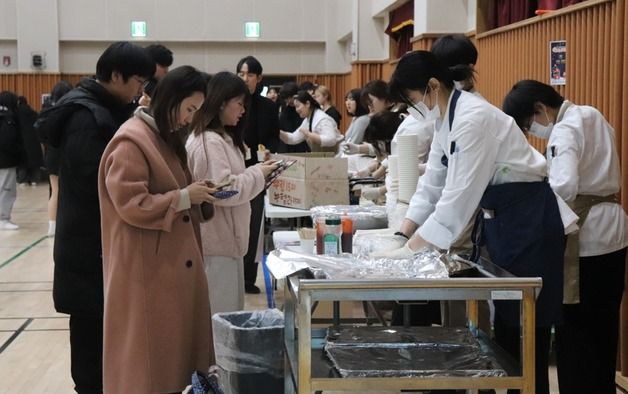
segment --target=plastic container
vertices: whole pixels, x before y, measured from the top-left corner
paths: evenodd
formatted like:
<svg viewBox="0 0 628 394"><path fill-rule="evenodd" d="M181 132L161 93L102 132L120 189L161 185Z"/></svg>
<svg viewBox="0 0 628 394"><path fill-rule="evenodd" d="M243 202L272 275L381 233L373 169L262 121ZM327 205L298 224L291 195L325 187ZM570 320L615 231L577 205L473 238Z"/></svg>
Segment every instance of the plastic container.
<svg viewBox="0 0 628 394"><path fill-rule="evenodd" d="M341 253L341 238L342 234L341 221L339 217L332 217L325 220L325 233L323 237L323 241L324 249L323 251L325 255L337 255Z"/></svg>
<svg viewBox="0 0 628 394"><path fill-rule="evenodd" d="M341 219L342 232L341 241L342 253L352 253L353 233L353 222L350 217L345 215Z"/></svg>

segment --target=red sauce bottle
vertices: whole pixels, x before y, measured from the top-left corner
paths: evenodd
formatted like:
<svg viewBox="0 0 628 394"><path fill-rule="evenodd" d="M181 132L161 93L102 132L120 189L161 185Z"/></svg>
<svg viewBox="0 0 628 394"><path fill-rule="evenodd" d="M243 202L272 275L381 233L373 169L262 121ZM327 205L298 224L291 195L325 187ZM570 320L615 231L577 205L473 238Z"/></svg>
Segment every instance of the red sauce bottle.
<svg viewBox="0 0 628 394"><path fill-rule="evenodd" d="M351 218L345 214L342 218L342 234L341 239L342 253L352 253L353 224Z"/></svg>

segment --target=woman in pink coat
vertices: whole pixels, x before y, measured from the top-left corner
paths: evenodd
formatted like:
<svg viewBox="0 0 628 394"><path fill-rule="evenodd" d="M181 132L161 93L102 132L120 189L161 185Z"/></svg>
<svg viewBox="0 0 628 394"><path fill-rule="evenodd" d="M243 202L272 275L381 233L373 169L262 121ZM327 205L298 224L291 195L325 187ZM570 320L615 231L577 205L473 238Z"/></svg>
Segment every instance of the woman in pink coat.
<svg viewBox="0 0 628 394"><path fill-rule="evenodd" d="M184 66L169 72L157 86L149 108L139 106L134 116L122 125L105 150L99 167L99 194L101 210L104 281L104 392L109 393L166 393L181 392L191 380L192 373L197 370L206 372L213 359L210 312L200 246L199 220L200 214L199 204L213 201L211 193L215 191L203 182L192 183L181 133L203 102L206 88L205 79L194 67Z"/></svg>
<svg viewBox="0 0 628 394"><path fill-rule="evenodd" d="M209 287L209 296L212 313L241 310L244 306L244 286L243 257L247 252L249 236L249 222L251 213L249 201L263 190L266 178L277 166L269 162L262 163L246 168L244 158L246 150L242 133L244 126L240 119L245 113L244 103L249 90L244 82L234 74L227 72L218 72L209 82L206 100L197 114L193 126L194 133L189 136L186 145L189 167L195 179L206 179L217 182L227 179L232 183L227 189L238 191L237 195L214 202L214 219L201 225L205 270Z"/></svg>

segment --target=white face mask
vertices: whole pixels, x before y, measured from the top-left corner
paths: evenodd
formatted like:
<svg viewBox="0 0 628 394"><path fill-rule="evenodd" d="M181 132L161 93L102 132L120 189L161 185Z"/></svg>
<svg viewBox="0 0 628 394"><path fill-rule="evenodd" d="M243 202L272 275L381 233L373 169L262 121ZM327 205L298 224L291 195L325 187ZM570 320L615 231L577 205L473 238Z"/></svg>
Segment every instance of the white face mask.
<svg viewBox="0 0 628 394"><path fill-rule="evenodd" d="M464 85L462 81L454 81L454 85L455 89L460 90L464 90Z"/></svg>
<svg viewBox="0 0 628 394"><path fill-rule="evenodd" d="M529 133L543 139L548 139L550 135L554 125L554 123L550 121L546 110L544 109L547 120L548 120L548 124L545 126L535 121L533 121L529 129Z"/></svg>
<svg viewBox="0 0 628 394"><path fill-rule="evenodd" d="M428 88L426 89L423 100L409 107L408 110L409 114L418 120L432 121L440 118L440 112L438 104L437 104L431 109L424 103Z"/></svg>

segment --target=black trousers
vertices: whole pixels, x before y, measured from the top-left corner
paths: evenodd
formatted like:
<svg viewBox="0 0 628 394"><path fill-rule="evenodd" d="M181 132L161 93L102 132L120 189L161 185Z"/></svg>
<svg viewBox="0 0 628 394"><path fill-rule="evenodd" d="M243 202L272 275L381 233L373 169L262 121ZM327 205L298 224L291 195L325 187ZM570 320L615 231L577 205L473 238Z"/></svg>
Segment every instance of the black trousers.
<svg viewBox="0 0 628 394"><path fill-rule="evenodd" d="M624 285L626 248L609 254L580 258L580 304L563 305L563 324L556 328L557 369L560 392L567 394L591 393L602 394L612 394L616 393L615 382L615 371L618 341L620 306Z"/></svg>
<svg viewBox="0 0 628 394"><path fill-rule="evenodd" d="M549 387L548 368L550 345L551 327L536 327L535 332L535 394L549 394ZM506 323L500 319L497 313L495 317L494 327L495 341L517 361L520 362L521 358L521 354L520 327L511 325ZM513 394L518 393L521 391L510 389L507 394Z"/></svg>
<svg viewBox="0 0 628 394"><path fill-rule="evenodd" d="M258 268L258 262L255 260L257 251L257 247L259 238L262 219L264 208L264 191L250 201L251 210L250 227L250 233L249 237L248 250L243 259L244 265L244 279L245 285L254 285L256 281Z"/></svg>
<svg viewBox="0 0 628 394"><path fill-rule="evenodd" d="M102 364L103 352L103 319L96 317L90 317L70 315L70 323L71 369L71 373L75 386L75 391L80 394L94 394L103 392L103 368Z"/></svg>

